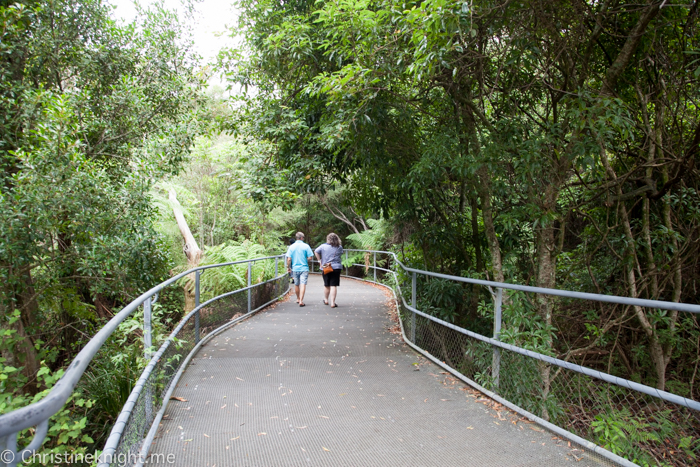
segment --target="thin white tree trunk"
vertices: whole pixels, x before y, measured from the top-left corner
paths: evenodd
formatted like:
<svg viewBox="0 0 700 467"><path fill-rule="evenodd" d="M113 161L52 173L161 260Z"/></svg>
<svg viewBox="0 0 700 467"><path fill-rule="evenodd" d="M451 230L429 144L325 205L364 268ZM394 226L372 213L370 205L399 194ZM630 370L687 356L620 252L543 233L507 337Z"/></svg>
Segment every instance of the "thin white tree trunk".
<svg viewBox="0 0 700 467"><path fill-rule="evenodd" d="M169 198L178 227L185 243L183 249L183 251L188 261L188 270L198 266L201 259L202 252L199 247L188 225L183 213L181 205L177 199L175 191L172 188L169 193ZM195 308L195 273L187 275L187 281L184 287L185 299L185 314Z"/></svg>

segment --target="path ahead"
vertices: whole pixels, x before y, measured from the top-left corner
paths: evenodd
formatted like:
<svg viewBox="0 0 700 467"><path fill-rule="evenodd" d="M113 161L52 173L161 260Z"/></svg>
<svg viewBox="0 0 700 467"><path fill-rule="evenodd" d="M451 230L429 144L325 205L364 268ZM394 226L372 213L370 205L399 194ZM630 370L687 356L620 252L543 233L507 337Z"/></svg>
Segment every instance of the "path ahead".
<svg viewBox="0 0 700 467"><path fill-rule="evenodd" d="M381 288L342 278L335 310L322 304L322 278L311 275L305 308L299 307L293 299L261 313L212 339L192 361L173 394L186 402L171 400L151 453L175 454L175 466L189 467L274 466L476 466L517 466L600 465L539 427L515 417L445 373L404 344L399 335L391 334L386 295Z"/></svg>

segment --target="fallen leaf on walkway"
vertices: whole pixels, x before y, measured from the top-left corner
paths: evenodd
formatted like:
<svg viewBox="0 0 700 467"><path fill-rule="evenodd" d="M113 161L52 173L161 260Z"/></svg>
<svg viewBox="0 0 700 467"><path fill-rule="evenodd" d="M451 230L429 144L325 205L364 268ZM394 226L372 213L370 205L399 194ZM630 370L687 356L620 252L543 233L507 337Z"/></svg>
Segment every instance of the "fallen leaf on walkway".
<svg viewBox="0 0 700 467"><path fill-rule="evenodd" d="M258 432L258 436L267 435L267 433L263 432L259 433Z"/></svg>
<svg viewBox="0 0 700 467"><path fill-rule="evenodd" d="M304 426L300 427L295 427L298 429L303 429L307 428L307 426Z"/></svg>
<svg viewBox="0 0 700 467"><path fill-rule="evenodd" d="M236 440L240 438L240 436L238 436L234 438L229 439L232 440Z"/></svg>
<svg viewBox="0 0 700 467"><path fill-rule="evenodd" d="M329 452L330 452L330 450L322 446L323 450Z"/></svg>
<svg viewBox="0 0 700 467"><path fill-rule="evenodd" d="M238 377L236 377L237 380L244 381L244 380Z"/></svg>
<svg viewBox="0 0 700 467"><path fill-rule="evenodd" d="M170 399L171 400L175 400L183 402L187 402L188 400L182 397L175 396L171 396Z"/></svg>
<svg viewBox="0 0 700 467"><path fill-rule="evenodd" d="M466 429L473 430L473 427L471 426L465 428L468 428Z"/></svg>
<svg viewBox="0 0 700 467"><path fill-rule="evenodd" d="M180 426L178 426L178 429L182 430L183 428Z"/></svg>
<svg viewBox="0 0 700 467"><path fill-rule="evenodd" d="M208 438L210 438L210 436L205 433L204 432L204 436Z"/></svg>
<svg viewBox="0 0 700 467"><path fill-rule="evenodd" d="M495 424L500 425L499 423L494 421Z"/></svg>
<svg viewBox="0 0 700 467"><path fill-rule="evenodd" d="M329 417L321 415L320 418L330 419L329 418Z"/></svg>
<svg viewBox="0 0 700 467"><path fill-rule="evenodd" d="M223 404L225 405L221 406L221 409L225 408L227 405L228 404Z"/></svg>
<svg viewBox="0 0 700 467"><path fill-rule="evenodd" d="M190 442L194 440L192 439L188 439L184 440L186 442Z"/></svg>
<svg viewBox="0 0 700 467"><path fill-rule="evenodd" d="M424 403L428 401L428 399L427 397L424 401Z"/></svg>

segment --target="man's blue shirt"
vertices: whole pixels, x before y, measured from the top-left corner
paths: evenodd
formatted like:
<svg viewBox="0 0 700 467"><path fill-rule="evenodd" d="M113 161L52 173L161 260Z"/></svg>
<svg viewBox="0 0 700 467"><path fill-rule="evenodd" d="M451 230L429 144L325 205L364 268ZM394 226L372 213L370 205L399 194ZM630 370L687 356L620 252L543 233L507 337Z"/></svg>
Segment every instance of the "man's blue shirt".
<svg viewBox="0 0 700 467"><path fill-rule="evenodd" d="M288 248L285 256L291 258L291 265L292 271L309 271L308 261L306 260L310 257L313 257L313 253L309 245L301 240L298 240Z"/></svg>

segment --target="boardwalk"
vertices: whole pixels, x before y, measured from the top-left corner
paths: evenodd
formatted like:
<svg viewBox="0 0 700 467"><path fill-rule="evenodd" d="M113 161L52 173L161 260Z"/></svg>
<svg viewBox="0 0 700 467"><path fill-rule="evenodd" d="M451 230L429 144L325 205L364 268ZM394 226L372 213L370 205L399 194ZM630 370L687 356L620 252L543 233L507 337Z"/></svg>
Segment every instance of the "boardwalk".
<svg viewBox="0 0 700 467"><path fill-rule="evenodd" d="M305 308L296 305L293 299L261 313L212 339L194 358L173 394L186 401L171 401L151 452L173 455L177 467L271 466L514 466L601 465L597 461L535 425L521 420L457 381L404 345L399 335L391 333L386 296L381 288L342 278L336 310L323 305L321 278L311 275Z"/></svg>

